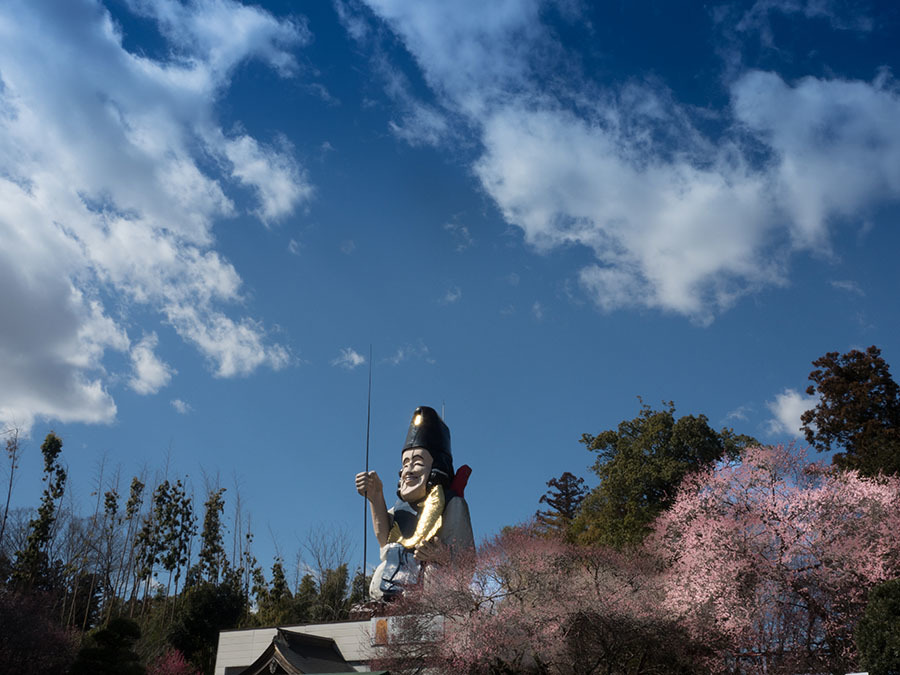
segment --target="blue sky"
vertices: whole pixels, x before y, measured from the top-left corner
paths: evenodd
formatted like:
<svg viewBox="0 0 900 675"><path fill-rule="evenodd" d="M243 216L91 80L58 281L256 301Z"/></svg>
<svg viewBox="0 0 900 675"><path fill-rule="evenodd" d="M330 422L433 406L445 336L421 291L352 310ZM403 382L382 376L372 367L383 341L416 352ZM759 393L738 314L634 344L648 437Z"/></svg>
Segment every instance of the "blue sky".
<svg viewBox="0 0 900 675"><path fill-rule="evenodd" d="M478 538L531 516L548 479L568 470L587 477L591 457L577 441L638 414L638 395L653 406L672 399L679 414L699 414L770 443L795 438L811 361L826 352L878 345L889 363L900 364L897 302L900 198L900 86L897 79L900 12L893 3L776 0L736 3L467 2L355 0L316 3L146 0L11 1L0 7L0 420L29 434L13 502L33 506L40 490L38 445L50 428L63 436L74 503L87 504L103 458L105 490L118 469L122 492L135 472L189 475L200 501L206 481L225 485L231 511L238 490L264 566L276 549L289 559L311 526L344 529L359 546L362 512L351 479L364 460L368 350L373 349L371 464L391 484L412 409L422 404L445 408L457 463L474 467L468 493Z"/></svg>

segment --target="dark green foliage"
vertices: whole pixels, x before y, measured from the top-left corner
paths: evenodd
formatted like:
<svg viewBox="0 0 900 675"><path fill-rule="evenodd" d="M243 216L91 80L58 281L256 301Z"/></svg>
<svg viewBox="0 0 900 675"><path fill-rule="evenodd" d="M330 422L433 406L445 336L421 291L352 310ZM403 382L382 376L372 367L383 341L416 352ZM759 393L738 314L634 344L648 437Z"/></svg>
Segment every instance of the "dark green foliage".
<svg viewBox="0 0 900 675"><path fill-rule="evenodd" d="M29 524L30 533L24 549L17 552L14 575L19 587L26 589L46 589L54 584L52 580L54 564L50 561L46 550L52 536L52 531L57 515L57 500L61 500L64 493L67 476L66 469L57 461L63 446L62 440L51 431L46 437L41 447L44 463L44 474L41 480L46 484L36 516Z"/></svg>
<svg viewBox="0 0 900 675"><path fill-rule="evenodd" d="M323 622L339 620L347 618L349 611L348 586L349 579L347 563L343 563L334 569L326 569L319 584L318 595L314 608L314 620Z"/></svg>
<svg viewBox="0 0 900 675"><path fill-rule="evenodd" d="M867 607L857 626L855 633L855 641L860 657L862 667L867 669L870 675L900 675L900 579L895 579L874 587L870 592Z"/></svg>
<svg viewBox="0 0 900 675"><path fill-rule="evenodd" d="M255 619L255 623L262 626L283 625L290 623L298 623L306 620L309 612L297 615L294 599L287 584L281 559L276 557L272 567L272 579L269 585L265 583L261 570L257 569L254 575L254 590L257 602L257 613Z"/></svg>
<svg viewBox="0 0 900 675"><path fill-rule="evenodd" d="M201 540L201 549L199 555L201 569L207 581L217 583L225 562L221 517L224 510L224 496L225 488L220 488L216 490L211 490L205 503L205 512Z"/></svg>
<svg viewBox="0 0 900 675"><path fill-rule="evenodd" d="M223 629L236 628L246 609L246 599L239 587L232 583L226 582L215 584L205 582L188 590L183 603L169 632L168 642L204 673L212 673L219 631Z"/></svg>
<svg viewBox="0 0 900 675"><path fill-rule="evenodd" d="M117 618L110 621L106 628L94 631L87 638L70 671L70 675L144 675L146 671L134 649L134 645L141 636L141 632L137 623L128 619Z"/></svg>
<svg viewBox="0 0 900 675"><path fill-rule="evenodd" d="M580 543L605 545L620 548L642 542L655 518L673 502L678 485L687 473L711 465L724 456L735 456L742 448L757 442L750 437L734 434L729 428L718 432L709 427L707 417L688 415L676 420L674 404L669 402L663 410L656 411L643 404L639 415L635 419L622 421L616 430L607 430L595 436L584 434L581 440L588 449L598 453L593 469L602 482L585 499L570 529L570 536Z"/></svg>
<svg viewBox="0 0 900 675"><path fill-rule="evenodd" d="M541 528L551 533L565 533L577 515L580 506L588 491L583 479L565 471L559 478L554 478L546 483L550 489L540 498L539 503L546 503L550 508L545 511L538 511L536 515L536 521Z"/></svg>
<svg viewBox="0 0 900 675"><path fill-rule="evenodd" d="M366 602L368 599L368 591L371 580L371 575L367 576L358 568L351 584L349 603L351 609L354 605Z"/></svg>
<svg viewBox="0 0 900 675"><path fill-rule="evenodd" d="M294 616L301 617L307 617L311 621L314 614L314 608L317 602L318 591L314 577L310 574L306 574L301 579L294 597Z"/></svg>
<svg viewBox="0 0 900 675"><path fill-rule="evenodd" d="M871 346L864 352L853 350L843 355L832 351L812 363L816 368L808 378L815 383L806 388L809 395L818 394L820 399L816 407L803 413L801 420L807 441L819 451L844 450L833 456L833 464L844 469L857 469L862 475L900 474L900 389L891 376L888 364L882 359L878 348Z"/></svg>

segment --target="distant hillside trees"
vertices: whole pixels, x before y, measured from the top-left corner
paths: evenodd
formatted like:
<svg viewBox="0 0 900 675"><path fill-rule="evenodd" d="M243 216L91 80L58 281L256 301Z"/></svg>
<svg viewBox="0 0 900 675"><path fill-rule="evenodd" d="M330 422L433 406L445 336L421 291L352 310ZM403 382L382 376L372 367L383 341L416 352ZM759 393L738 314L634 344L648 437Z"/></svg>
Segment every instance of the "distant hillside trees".
<svg viewBox="0 0 900 675"><path fill-rule="evenodd" d="M18 673L67 672L78 651L81 672L101 672L96 664L127 657L135 673L150 665L152 674L211 673L219 630L226 628L347 619L351 605L361 600L366 578L358 573L351 583L348 564L350 549L340 531L316 530L310 539L320 544L298 552L293 589L279 557L268 582L252 551L253 533L237 502L233 520L225 516L225 488L215 485L206 488L202 515L196 510L194 492L186 477L170 477L149 481L143 476L132 478L123 505L118 472L104 474L101 464L93 491L97 500L87 517L62 504L69 487L61 438L51 432L41 445L43 490L37 509L2 507L0 526L0 663ZM22 439L14 432L6 437L8 468L14 473L23 450ZM124 619L133 619L137 633L131 631ZM2 501L11 500L11 482ZM234 541L228 552L225 541Z"/></svg>

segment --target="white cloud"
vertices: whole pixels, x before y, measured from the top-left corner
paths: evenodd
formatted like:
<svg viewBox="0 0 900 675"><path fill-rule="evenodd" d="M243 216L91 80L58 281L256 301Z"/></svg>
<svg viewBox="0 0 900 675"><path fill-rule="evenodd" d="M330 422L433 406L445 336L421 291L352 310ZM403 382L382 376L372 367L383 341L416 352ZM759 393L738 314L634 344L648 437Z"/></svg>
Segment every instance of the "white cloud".
<svg viewBox="0 0 900 675"><path fill-rule="evenodd" d="M837 289L845 291L852 294L864 297L865 293L856 281L848 280L834 280L830 282L831 286Z"/></svg>
<svg viewBox="0 0 900 675"><path fill-rule="evenodd" d="M444 225L444 229L451 233L456 243L456 251L461 252L469 248L474 244L474 240L466 226L451 222Z"/></svg>
<svg viewBox="0 0 900 675"><path fill-rule="evenodd" d="M771 434L787 434L799 439L803 434L801 427L801 413L814 408L819 398L807 396L787 387L782 393L776 395L775 400L766 402L766 406L774 416L768 423L768 428Z"/></svg>
<svg viewBox="0 0 900 675"><path fill-rule="evenodd" d="M354 240L345 240L341 242L340 247L341 252L346 255L350 255L355 250L356 246Z"/></svg>
<svg viewBox="0 0 900 675"><path fill-rule="evenodd" d="M887 72L870 82L807 78L789 84L772 72L744 71L727 83L732 105L723 118L732 125L719 139L706 138L693 121L691 108L679 104L661 84L628 84L609 89L585 79L548 77L555 65L566 62L566 48L541 23L539 1L464 2L369 0L368 5L395 31L414 58L441 106L479 134L483 152L474 164L474 172L509 224L522 228L527 242L542 251L575 244L590 249L595 259L577 273L582 286L604 312L637 306L677 313L707 324L743 296L767 286L786 284L790 257L799 251L830 252L834 222L843 217L858 217L879 201L900 196L900 90ZM831 3L794 2L792 11L839 21ZM759 3L758 13L767 14L773 3ZM761 147L769 157L759 161Z"/></svg>
<svg viewBox="0 0 900 675"><path fill-rule="evenodd" d="M301 250L302 246L298 241L292 238L289 242L288 247L288 251L293 255L299 255Z"/></svg>
<svg viewBox="0 0 900 675"><path fill-rule="evenodd" d="M176 371L167 364L158 358L154 351L159 343L156 333L150 333L142 338L131 350L131 358L133 370L133 375L128 384L136 393L144 395L157 393L161 388L167 385Z"/></svg>
<svg viewBox="0 0 900 675"><path fill-rule="evenodd" d="M331 361L331 365L340 367L351 370L366 363L366 357L360 354L351 348L342 348L340 354L338 357Z"/></svg>
<svg viewBox="0 0 900 675"><path fill-rule="evenodd" d="M298 204L307 201L312 195L313 189L307 181L305 173L290 156L272 149L262 148L255 139L245 135L234 139L218 141L232 167L231 174L243 184L253 188L258 193L260 204L257 214L265 223L276 220L292 213Z"/></svg>
<svg viewBox="0 0 900 675"><path fill-rule="evenodd" d="M429 349L421 340L415 344L408 344L398 347L397 351L391 356L383 360L392 365L396 365L412 359L420 359L429 364L434 364L435 360L429 356Z"/></svg>
<svg viewBox="0 0 900 675"><path fill-rule="evenodd" d="M349 34L354 40L361 41L367 37L370 31L369 26L365 18L361 17L355 2L347 2L343 0L334 0L334 6L340 21Z"/></svg>
<svg viewBox="0 0 900 675"><path fill-rule="evenodd" d="M403 102L402 111L402 118L398 121L391 120L388 125L392 133L414 147L424 145L436 146L442 141L447 132L448 125L443 114L434 107L415 100L409 94L405 94L401 97L397 97Z"/></svg>
<svg viewBox="0 0 900 675"><path fill-rule="evenodd" d="M189 414L193 410L191 406L183 400L179 399L173 399L170 403L175 409L177 413L184 415Z"/></svg>
<svg viewBox="0 0 900 675"><path fill-rule="evenodd" d="M452 304L457 302L462 298L462 293L460 288L455 286L449 289L448 289L441 301L442 304Z"/></svg>
<svg viewBox="0 0 900 675"><path fill-rule="evenodd" d="M744 421L748 421L748 413L752 411L751 406L742 405L730 411L726 414L725 421L730 422L734 420Z"/></svg>
<svg viewBox="0 0 900 675"><path fill-rule="evenodd" d="M536 320L541 321L544 317L544 308L541 302L536 300L533 304L531 310L533 316Z"/></svg>
<svg viewBox="0 0 900 675"><path fill-rule="evenodd" d="M808 77L791 86L774 73L752 71L740 78L732 88L734 111L738 120L772 149L774 162L769 174L776 198L790 217L789 231L798 247L827 248L829 221L837 216L855 216L878 200L900 196L900 127L895 123L900 115L900 90L886 72L872 82L820 79Z"/></svg>
<svg viewBox="0 0 900 675"><path fill-rule="evenodd" d="M772 48L776 47L769 15L775 12L787 14L802 14L808 19L823 19L829 22L833 28L841 30L852 30L866 32L872 30L874 23L864 12L861 7L831 0L757 0L736 25L737 29L743 31L756 31L760 34L763 44Z"/></svg>
<svg viewBox="0 0 900 675"><path fill-rule="evenodd" d="M157 22L169 46L164 61L127 51L109 14L97 0L70 0L63 12L55 2L14 0L0 5L0 276L0 310L5 318L0 328L0 419L108 422L115 417L116 406L107 388L119 375L105 370L105 350L129 351L128 310L136 304L155 311L206 356L219 376L244 374L263 364L279 368L289 360L285 348L270 344L262 326L253 320L228 318L220 305L241 303L241 279L232 265L212 249L214 222L238 210L228 193L235 181L256 191L258 215L267 221L282 217L311 194L302 169L286 154L245 135L228 136L216 125L214 104L228 85L233 69L248 58L260 59L286 76L297 68L291 49L309 39L304 25L277 20L262 10L226 0L130 2L130 6ZM165 384L164 369L141 340L133 353L136 371L130 384L148 392ZM114 320L106 310L103 298L112 298L118 311ZM215 174L208 158L219 158L223 174Z"/></svg>

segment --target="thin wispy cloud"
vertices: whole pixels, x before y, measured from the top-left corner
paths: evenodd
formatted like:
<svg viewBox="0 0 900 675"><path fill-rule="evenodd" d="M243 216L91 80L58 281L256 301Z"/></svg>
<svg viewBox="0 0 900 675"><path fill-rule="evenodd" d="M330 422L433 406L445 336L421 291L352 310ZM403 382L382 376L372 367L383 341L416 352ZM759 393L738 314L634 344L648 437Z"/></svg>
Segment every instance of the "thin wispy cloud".
<svg viewBox="0 0 900 675"><path fill-rule="evenodd" d="M864 297L865 293L856 281L849 280L834 280L830 282L831 286L837 289L860 297Z"/></svg>
<svg viewBox="0 0 900 675"><path fill-rule="evenodd" d="M447 290L440 303L445 305L457 303L462 297L462 290L458 287L455 286Z"/></svg>
<svg viewBox="0 0 900 675"><path fill-rule="evenodd" d="M382 361L395 366L410 360L421 360L429 364L434 364L435 360L430 355L428 347L421 341L415 344L407 344L397 348L396 352Z"/></svg>
<svg viewBox="0 0 900 675"><path fill-rule="evenodd" d="M192 412L193 408L189 404L184 401L180 399L174 399L170 401L170 402L173 407L179 414L186 415Z"/></svg>
<svg viewBox="0 0 900 675"><path fill-rule="evenodd" d="M347 370L352 370L366 363L367 358L350 347L341 349L338 357L331 361L331 365L343 368Z"/></svg>
<svg viewBox="0 0 900 675"><path fill-rule="evenodd" d="M455 243L455 251L462 252L469 248L475 243L469 231L468 227L460 224L451 222L444 225L444 229L452 235Z"/></svg>
<svg viewBox="0 0 900 675"><path fill-rule="evenodd" d="M742 405L728 412L725 417L725 422L730 423L736 421L746 422L748 419L748 415L752 410L751 406Z"/></svg>

